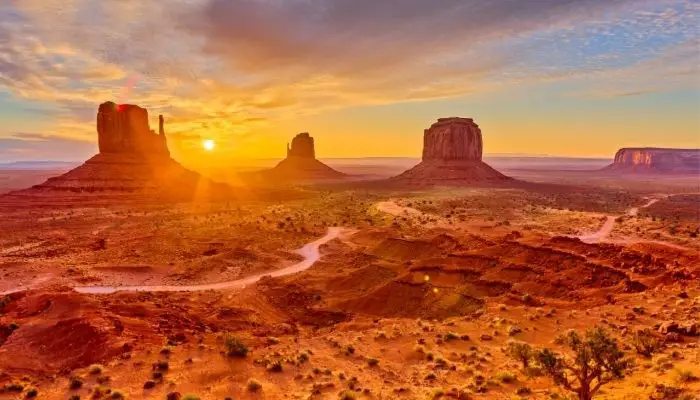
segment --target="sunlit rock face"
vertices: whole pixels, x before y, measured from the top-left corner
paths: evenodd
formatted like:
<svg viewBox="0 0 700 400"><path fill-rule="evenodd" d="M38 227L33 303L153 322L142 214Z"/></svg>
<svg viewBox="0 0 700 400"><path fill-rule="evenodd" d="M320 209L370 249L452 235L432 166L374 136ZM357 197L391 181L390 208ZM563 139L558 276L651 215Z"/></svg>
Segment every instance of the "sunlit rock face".
<svg viewBox="0 0 700 400"><path fill-rule="evenodd" d="M615 156L614 162L605 169L611 171L634 172L681 173L700 173L700 149L675 149L653 148L623 148L618 151Z"/></svg>
<svg viewBox="0 0 700 400"><path fill-rule="evenodd" d="M307 132L298 134L294 137L291 143L291 148L288 144L287 153L287 157L298 157L315 159L315 155L314 140Z"/></svg>
<svg viewBox="0 0 700 400"><path fill-rule="evenodd" d="M424 131L424 142L422 162L411 169L392 179L411 185L426 186L435 185L458 186L467 185L478 182L506 182L511 180L482 161L483 149L482 133L477 124L470 118L450 117L452 118L441 118L429 128Z"/></svg>
<svg viewBox="0 0 700 400"><path fill-rule="evenodd" d="M434 160L457 160L482 161L483 146L482 135L478 125L468 118L441 118L424 132L423 161Z"/></svg>
<svg viewBox="0 0 700 400"><path fill-rule="evenodd" d="M147 110L136 105L122 104L118 105L112 102L106 102L99 106L97 118L98 146L101 154L137 154L149 156L169 156L163 125L163 119L160 115L160 122L159 135L150 129Z"/></svg>
<svg viewBox="0 0 700 400"><path fill-rule="evenodd" d="M42 183L31 188L8 194L7 197L48 201L55 200L64 202L77 201L84 201L86 196L104 199L126 198L145 199L155 198L176 201L197 199L229 198L232 193L229 187L209 180L196 173L185 168L169 156L164 129L164 118L159 116L159 134L152 131L149 126L147 110L135 105L119 105L107 101L99 106L96 122L99 152L78 167L59 176L53 177Z"/></svg>

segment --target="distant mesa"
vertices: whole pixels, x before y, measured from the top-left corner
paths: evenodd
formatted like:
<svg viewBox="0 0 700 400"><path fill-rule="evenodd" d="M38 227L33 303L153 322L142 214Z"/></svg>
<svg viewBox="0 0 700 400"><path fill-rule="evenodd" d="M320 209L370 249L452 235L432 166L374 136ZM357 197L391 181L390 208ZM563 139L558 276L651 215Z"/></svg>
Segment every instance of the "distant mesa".
<svg viewBox="0 0 700 400"><path fill-rule="evenodd" d="M424 131L424 138L422 162L416 166L393 178L391 180L421 185L440 185L457 186L479 182L503 182L513 180L497 171L482 161L483 151L483 141L481 131L476 123L470 118L450 117L452 118L441 118L429 128Z"/></svg>
<svg viewBox="0 0 700 400"><path fill-rule="evenodd" d="M287 157L271 169L257 172L248 177L259 181L270 182L310 182L322 180L344 179L347 175L333 169L315 158L315 149L314 138L305 132L297 135L292 139L291 146L287 144Z"/></svg>
<svg viewBox="0 0 700 400"><path fill-rule="evenodd" d="M634 173L655 173L678 174L696 174L700 173L700 149L682 149L660 148L622 148L616 153L614 162L603 170L611 172Z"/></svg>
<svg viewBox="0 0 700 400"><path fill-rule="evenodd" d="M21 191L10 193L6 197L37 198L47 200L89 195L123 198L125 196L137 196L169 198L174 200L228 196L230 188L226 185L213 182L192 171L188 170L171 158L168 150L163 115L159 116L159 133L151 130L149 124L148 111L144 108L134 105L106 102L99 106L96 121L99 153L80 166L62 175L48 179L46 182Z"/></svg>

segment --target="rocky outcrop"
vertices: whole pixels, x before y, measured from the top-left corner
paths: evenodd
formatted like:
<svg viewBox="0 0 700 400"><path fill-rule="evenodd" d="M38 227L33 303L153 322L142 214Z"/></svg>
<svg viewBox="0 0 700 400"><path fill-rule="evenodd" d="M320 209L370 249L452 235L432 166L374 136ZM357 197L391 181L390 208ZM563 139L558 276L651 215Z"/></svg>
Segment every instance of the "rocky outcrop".
<svg viewBox="0 0 700 400"><path fill-rule="evenodd" d="M307 132L298 134L294 137L291 143L291 148L288 143L287 152L287 158L293 157L297 157L315 159L315 152L314 139Z"/></svg>
<svg viewBox="0 0 700 400"><path fill-rule="evenodd" d="M346 175L328 166L315 158L315 151L314 138L307 133L300 133L293 138L291 145L287 144L287 157L271 169L252 173L243 174L241 178L251 183L291 183L310 182L323 180L344 179Z"/></svg>
<svg viewBox="0 0 700 400"><path fill-rule="evenodd" d="M441 118L429 128L424 131L423 161L432 160L450 160L481 161L483 150L482 134L477 124L471 118Z"/></svg>
<svg viewBox="0 0 700 400"><path fill-rule="evenodd" d="M124 104L116 104L112 102L106 102L99 106L97 118L98 145L100 153L119 154L138 154L148 156L169 156L164 129L164 117L159 116L159 135L150 129L147 110L136 105Z"/></svg>
<svg viewBox="0 0 700 400"><path fill-rule="evenodd" d="M149 128L147 109L133 105L117 105L111 102L106 102L99 106L97 117L97 128L99 153L80 166L62 175L48 179L46 182L18 192L10 193L8 197L25 199L29 198L49 202L55 200L60 202L83 201L88 196L112 199L130 197L145 199L153 197L160 199L187 200L197 197L203 199L226 198L232 195L228 186L210 181L199 174L185 168L170 157L165 137L164 118L159 116L159 133L157 134Z"/></svg>
<svg viewBox="0 0 700 400"><path fill-rule="evenodd" d="M659 148L623 148L616 153L614 163L604 169L608 171L613 171L639 173L662 173L695 174L700 173L700 149L681 149Z"/></svg>
<svg viewBox="0 0 700 400"><path fill-rule="evenodd" d="M454 117L450 118L441 118L429 128L424 131L424 142L422 162L411 169L392 179L404 183L421 186L440 185L457 186L480 182L502 182L511 180L482 161L483 151L483 142L481 130L473 119Z"/></svg>

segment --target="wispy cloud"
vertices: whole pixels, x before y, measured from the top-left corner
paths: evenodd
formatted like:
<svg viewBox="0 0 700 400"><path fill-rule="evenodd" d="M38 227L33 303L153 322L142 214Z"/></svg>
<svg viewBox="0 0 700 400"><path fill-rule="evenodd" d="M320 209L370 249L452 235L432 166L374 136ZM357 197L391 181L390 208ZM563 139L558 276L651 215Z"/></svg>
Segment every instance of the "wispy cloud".
<svg viewBox="0 0 700 400"><path fill-rule="evenodd" d="M692 0L392 0L180 0L166 1L24 0L0 4L0 88L16 97L52 105L57 123L52 135L84 139L95 133L89 122L98 102L116 98L138 103L169 116L169 130L176 140L190 141L212 128L243 141L250 131L273 121L339 107L436 99L510 90L514 85L559 82L587 86L576 93L588 96L614 96L653 93L671 88L697 87L699 4Z"/></svg>

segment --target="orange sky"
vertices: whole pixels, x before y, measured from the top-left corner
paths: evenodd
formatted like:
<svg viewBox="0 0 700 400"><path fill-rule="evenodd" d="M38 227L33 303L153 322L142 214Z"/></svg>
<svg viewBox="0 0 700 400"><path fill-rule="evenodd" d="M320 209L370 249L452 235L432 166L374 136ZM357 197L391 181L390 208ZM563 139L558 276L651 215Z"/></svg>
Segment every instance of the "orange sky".
<svg viewBox="0 0 700 400"><path fill-rule="evenodd" d="M108 100L138 104L149 109L154 127L158 113L164 114L172 154L189 165L245 164L247 159L284 157L286 144L296 133L308 131L315 137L319 157L420 156L423 130L441 116L472 117L482 128L487 153L521 153L610 158L620 146L700 147L700 43L696 27L700 25L700 4L690 0L615 0L514 2L493 0L378 1L374 0L293 0L277 2L258 0L175 0L168 2L69 0L25 0L0 4L0 162L24 160L83 160L96 151L95 115L98 104ZM217 141L213 152L205 152L201 143L207 138Z"/></svg>

